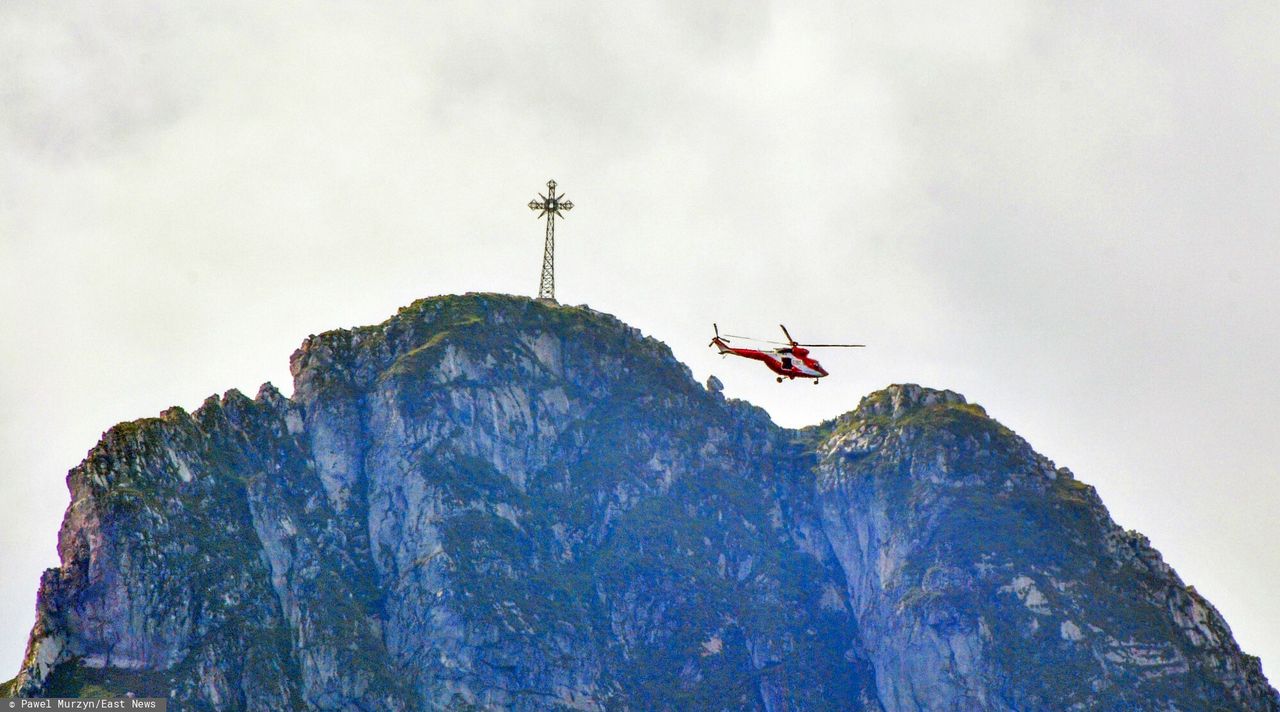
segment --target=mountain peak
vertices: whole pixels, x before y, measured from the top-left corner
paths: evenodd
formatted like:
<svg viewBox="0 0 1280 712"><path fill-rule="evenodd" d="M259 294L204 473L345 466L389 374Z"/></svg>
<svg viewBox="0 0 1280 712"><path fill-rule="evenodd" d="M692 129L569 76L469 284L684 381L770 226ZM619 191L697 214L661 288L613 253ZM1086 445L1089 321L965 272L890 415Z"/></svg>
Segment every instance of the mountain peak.
<svg viewBox="0 0 1280 712"><path fill-rule="evenodd" d="M963 405L967 403L964 396L953 391L935 389L909 383L907 384L892 384L883 389L863 397L854 413L855 417L879 417L895 420L911 414L921 409L938 405Z"/></svg>
<svg viewBox="0 0 1280 712"><path fill-rule="evenodd" d="M130 693L171 698L184 709L576 709L923 710L1280 708L1255 659L1241 653L1217 610L1182 583L1144 540L1115 526L1091 487L1054 472L1028 445L957 393L902 383L871 394L844 420L850 428L781 429L756 409L699 385L666 346L607 314L504 295L471 294L418 300L381 324L313 334L290 359L295 386L291 399L265 385L254 400L232 390L189 415L179 410L114 429L67 478L72 497L59 538L60 567L44 574L25 666L0 692L68 696Z"/></svg>

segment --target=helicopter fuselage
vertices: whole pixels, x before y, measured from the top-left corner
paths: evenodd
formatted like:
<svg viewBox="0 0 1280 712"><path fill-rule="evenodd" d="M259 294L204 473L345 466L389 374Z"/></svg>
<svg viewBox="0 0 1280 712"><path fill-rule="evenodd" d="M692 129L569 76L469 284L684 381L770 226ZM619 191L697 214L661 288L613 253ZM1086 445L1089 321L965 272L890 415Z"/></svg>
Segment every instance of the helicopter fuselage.
<svg viewBox="0 0 1280 712"><path fill-rule="evenodd" d="M717 336L712 342L721 354L730 354L762 362L772 371L782 378L798 378L819 379L829 375L817 360L809 356L809 350L798 346L768 351L745 348L735 348L730 346Z"/></svg>

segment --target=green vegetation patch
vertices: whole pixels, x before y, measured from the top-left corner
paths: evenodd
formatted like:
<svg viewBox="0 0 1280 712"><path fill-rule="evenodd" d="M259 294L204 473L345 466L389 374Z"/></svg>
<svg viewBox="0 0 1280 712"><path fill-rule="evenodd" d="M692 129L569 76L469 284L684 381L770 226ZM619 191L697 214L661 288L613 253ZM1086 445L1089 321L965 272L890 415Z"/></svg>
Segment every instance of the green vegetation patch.
<svg viewBox="0 0 1280 712"><path fill-rule="evenodd" d="M168 673L163 671L131 670L116 668L93 668L84 666L77 660L72 660L57 666L51 673L47 682L46 697L91 698L121 697L130 693L138 697L153 697L168 698L174 687L173 681Z"/></svg>

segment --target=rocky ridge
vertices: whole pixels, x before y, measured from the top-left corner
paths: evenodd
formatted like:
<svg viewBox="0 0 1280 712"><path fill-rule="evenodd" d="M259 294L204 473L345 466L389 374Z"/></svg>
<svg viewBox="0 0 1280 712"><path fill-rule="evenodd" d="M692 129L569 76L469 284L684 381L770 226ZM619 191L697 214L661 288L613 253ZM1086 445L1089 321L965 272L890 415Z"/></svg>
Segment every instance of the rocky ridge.
<svg viewBox="0 0 1280 712"><path fill-rule="evenodd" d="M168 696L182 710L368 709L897 710L1280 709L1256 659L1241 653L1222 617L1171 570L1141 535L1116 527L1095 492L958 394L905 384L874 393L845 417L797 432L776 427L761 410L699 386L665 346L605 314L490 294L420 300L381 325L314 335L292 356L293 397L266 385L251 399L233 390L188 413L179 408L112 428L67 479L73 497L59 535L60 566L41 577L37 615L23 668L7 688L25 696L124 693Z"/></svg>

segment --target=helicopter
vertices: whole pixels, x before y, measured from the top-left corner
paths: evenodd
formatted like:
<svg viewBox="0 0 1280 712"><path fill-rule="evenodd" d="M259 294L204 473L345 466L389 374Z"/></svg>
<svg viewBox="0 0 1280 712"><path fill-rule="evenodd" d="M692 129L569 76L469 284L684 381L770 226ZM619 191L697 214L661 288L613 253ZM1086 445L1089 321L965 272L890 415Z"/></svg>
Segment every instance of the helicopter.
<svg viewBox="0 0 1280 712"><path fill-rule="evenodd" d="M817 360L809 356L809 349L833 347L850 348L862 348L865 344L800 344L793 339L784 325L779 325L787 340L785 343L728 334L723 336L719 333L718 325L713 323L715 335L709 344L716 347L721 355L734 355L763 362L772 371L777 374L776 381L781 384L784 379L811 378L816 386L820 379L829 375ZM728 345L730 338L741 339L776 345L783 347L767 351L747 348L735 348Z"/></svg>

